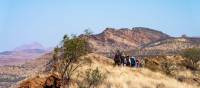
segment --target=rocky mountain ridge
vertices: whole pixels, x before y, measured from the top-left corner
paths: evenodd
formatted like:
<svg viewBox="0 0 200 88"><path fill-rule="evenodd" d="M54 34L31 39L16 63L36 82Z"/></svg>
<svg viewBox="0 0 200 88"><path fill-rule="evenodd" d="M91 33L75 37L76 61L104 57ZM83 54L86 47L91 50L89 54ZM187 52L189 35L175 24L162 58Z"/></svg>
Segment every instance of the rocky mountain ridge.
<svg viewBox="0 0 200 88"><path fill-rule="evenodd" d="M196 37L189 37L185 36L179 37L173 37L169 35L159 31L153 29L142 27L135 27L131 29L125 28L118 29L112 28L106 28L102 33L90 35L91 36L86 36L87 38L89 41L90 47L93 51L93 52L106 55L106 56L110 56L110 53L112 53L117 50L117 49L126 52L131 54L129 55L142 55L169 54L176 54L183 49L190 48L200 48L200 38ZM81 36L81 37L85 37L85 36Z"/></svg>
<svg viewBox="0 0 200 88"><path fill-rule="evenodd" d="M156 41L169 38L170 36L166 34L159 31L154 30L149 28L139 27L135 27L131 29L126 28L118 29L110 28L106 28L102 33L94 35L92 35L88 37L90 45L94 52L101 53L110 52L117 49L124 50L131 50L135 49L141 45Z"/></svg>

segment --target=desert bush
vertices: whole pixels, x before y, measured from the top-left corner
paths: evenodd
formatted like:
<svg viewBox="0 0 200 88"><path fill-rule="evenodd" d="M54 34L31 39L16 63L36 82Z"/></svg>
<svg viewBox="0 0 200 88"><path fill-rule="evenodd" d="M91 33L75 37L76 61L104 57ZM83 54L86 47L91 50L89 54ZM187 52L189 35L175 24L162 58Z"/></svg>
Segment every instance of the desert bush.
<svg viewBox="0 0 200 88"><path fill-rule="evenodd" d="M57 46L54 50L53 59L52 64L53 62L53 71L60 73L62 79L62 83L63 85L67 83L71 80L71 78L75 71L76 70L81 66L81 63L78 63L78 59L79 60L81 56L86 55L89 51L87 40L83 38L81 38L75 35L73 35L70 37L67 36L69 35L65 35L63 38L62 42L61 42L60 46Z"/></svg>
<svg viewBox="0 0 200 88"><path fill-rule="evenodd" d="M93 88L98 85L102 83L105 78L106 77L104 73L103 73L97 68L95 69L88 69L86 72L86 76L83 81L83 83L79 84L79 88Z"/></svg>
<svg viewBox="0 0 200 88"><path fill-rule="evenodd" d="M153 71L160 71L162 68L159 67L159 63L157 63L146 58L145 57L144 62L145 64L143 66L152 70Z"/></svg>
<svg viewBox="0 0 200 88"><path fill-rule="evenodd" d="M167 62L163 62L161 65L162 69L165 73L166 75L173 76L175 74L173 74L176 69L176 64L171 63Z"/></svg>
<svg viewBox="0 0 200 88"><path fill-rule="evenodd" d="M186 58L185 61L185 65L192 70L197 70L198 69L198 65L197 62L200 61L200 49L198 48L189 48L191 49L187 49L183 50L182 54L181 55Z"/></svg>

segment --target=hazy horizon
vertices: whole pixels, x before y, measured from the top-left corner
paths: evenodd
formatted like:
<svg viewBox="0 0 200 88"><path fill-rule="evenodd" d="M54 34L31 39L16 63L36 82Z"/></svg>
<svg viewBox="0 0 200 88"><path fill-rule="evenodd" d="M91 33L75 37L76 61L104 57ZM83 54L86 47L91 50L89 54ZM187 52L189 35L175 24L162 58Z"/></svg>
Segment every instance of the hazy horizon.
<svg viewBox="0 0 200 88"><path fill-rule="evenodd" d="M98 33L102 32L105 28L110 27L119 29L120 28L145 27L155 29L163 32L172 36L180 36L183 34L190 36L200 37L200 4L199 6L200 1L196 0L169 0L165 1L157 0L152 1L150 0L108 0L102 0L98 1L90 0L86 0L82 1L78 0L61 0L57 1L53 0L6 0L0 0L0 42L1 40L0 48L0 52L2 51L11 50L18 46L25 44L28 44L32 42L38 42L47 47L51 47L57 45L62 38L63 34L78 34L82 33L86 29L91 29L94 33Z"/></svg>

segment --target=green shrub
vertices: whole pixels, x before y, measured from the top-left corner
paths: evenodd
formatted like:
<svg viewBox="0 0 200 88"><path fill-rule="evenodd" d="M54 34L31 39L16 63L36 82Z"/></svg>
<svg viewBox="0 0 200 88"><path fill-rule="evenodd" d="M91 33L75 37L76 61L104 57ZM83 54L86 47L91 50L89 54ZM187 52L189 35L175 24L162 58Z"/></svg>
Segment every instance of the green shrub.
<svg viewBox="0 0 200 88"><path fill-rule="evenodd" d="M176 69L176 64L174 64L170 62L163 62L161 66L162 68L162 69L166 75L173 76L175 74L173 74Z"/></svg>
<svg viewBox="0 0 200 88"><path fill-rule="evenodd" d="M63 38L62 42L61 42L60 46L59 46L54 49L53 60L52 62L54 67L51 69L54 69L52 70L61 74L62 81L62 85L66 85L65 84L70 82L72 76L75 72L81 65L83 63L78 63L78 62L80 59L80 57L85 55L89 53L90 51L88 47L87 39L83 38L73 35L70 37L69 38L66 34Z"/></svg>
<svg viewBox="0 0 200 88"><path fill-rule="evenodd" d="M197 70L198 69L197 66L198 68L197 64L198 66L197 62L200 61L200 49L198 48L189 48L191 49L187 49L183 50L183 51L181 55L186 58L185 63L186 66L192 70Z"/></svg>
<svg viewBox="0 0 200 88"><path fill-rule="evenodd" d="M83 83L82 82L79 86L79 88L91 88L96 86L102 83L105 78L105 74L101 72L97 67L96 69L92 70L93 69L88 69L86 72L86 78L84 78Z"/></svg>

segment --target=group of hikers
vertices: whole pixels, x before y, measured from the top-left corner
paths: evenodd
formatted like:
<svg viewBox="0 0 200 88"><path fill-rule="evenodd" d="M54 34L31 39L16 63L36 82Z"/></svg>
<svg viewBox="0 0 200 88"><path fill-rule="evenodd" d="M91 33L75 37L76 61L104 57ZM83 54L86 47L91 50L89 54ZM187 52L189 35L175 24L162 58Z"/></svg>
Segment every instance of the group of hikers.
<svg viewBox="0 0 200 88"><path fill-rule="evenodd" d="M129 55L126 55L118 50L117 51L115 54L114 59L115 65L121 66L120 65L124 66L135 67L141 67L141 63L140 60L133 56L130 57Z"/></svg>

